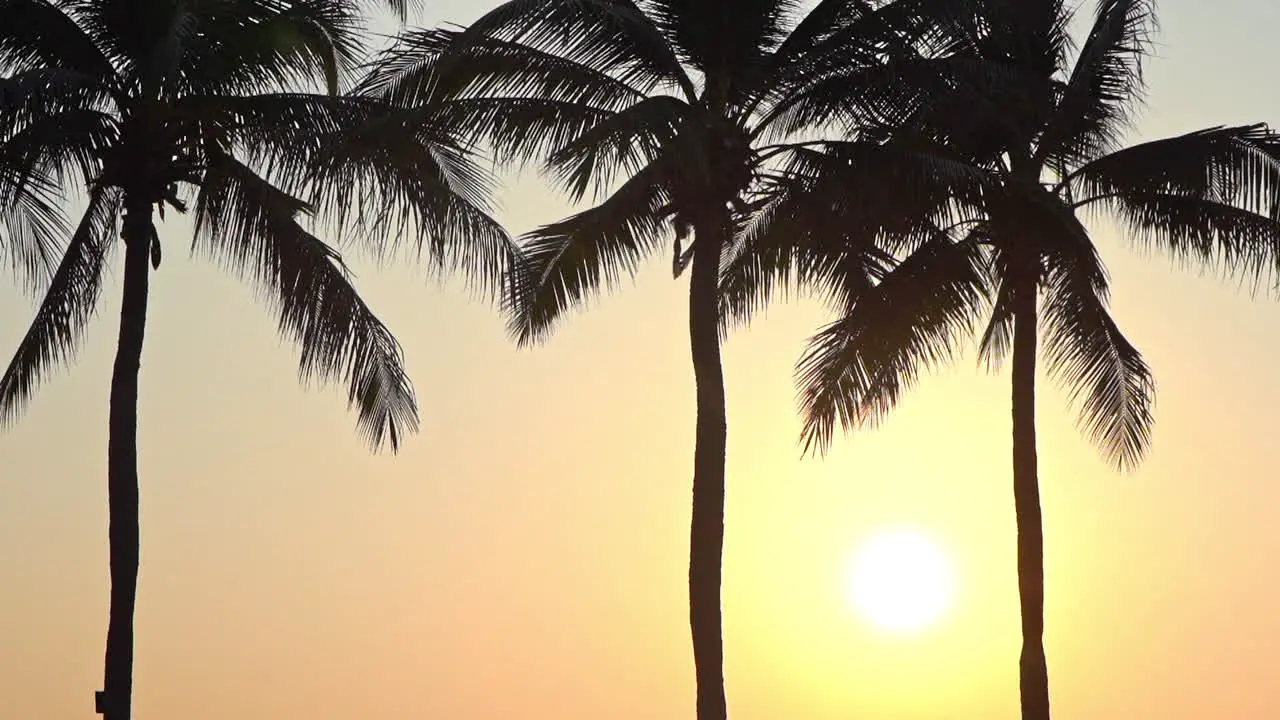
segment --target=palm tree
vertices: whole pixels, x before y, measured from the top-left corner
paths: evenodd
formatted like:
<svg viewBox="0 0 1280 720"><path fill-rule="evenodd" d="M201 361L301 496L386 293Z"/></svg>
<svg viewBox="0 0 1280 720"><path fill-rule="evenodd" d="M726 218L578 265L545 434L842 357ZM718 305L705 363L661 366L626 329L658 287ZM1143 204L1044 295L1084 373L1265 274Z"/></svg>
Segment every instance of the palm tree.
<svg viewBox="0 0 1280 720"><path fill-rule="evenodd" d="M336 91L362 54L356 0L0 0L0 67L6 74L0 128L6 128L5 157L23 183L83 188L87 206L50 280L34 321L0 381L0 422L14 422L43 378L56 364L70 360L99 298L103 269L115 247L117 221L124 248L123 307L110 395L109 480L111 598L104 685L97 707L110 720L128 720L131 712L133 622L139 558L137 436L137 397L150 274L162 261L155 213L192 207L196 228L193 246L261 288L279 317L279 330L301 346L300 375L348 384L348 405L357 411L359 431L372 447L396 447L418 424L416 403L397 342L355 291L339 254L309 231L302 220L316 208L335 210L338 222L378 237L403 229L427 235L432 258L442 266L470 271L477 279L500 278L510 241L483 208L486 176L448 135L438 133L388 152L358 130L383 108L374 100L336 97ZM319 85L328 93L300 92Z"/></svg>
<svg viewBox="0 0 1280 720"><path fill-rule="evenodd" d="M733 3L680 0L509 0L465 28L408 32L382 58L364 85L365 93L412 109L398 116L399 127L413 129L423 120L465 127L505 162L539 161L576 202L592 193L595 206L526 235L511 314L511 331L521 345L544 340L564 312L617 283L674 236L673 272L690 269L689 326L697 405L689 574L690 618L700 720L725 719L721 595L727 429L720 343L719 279L722 255L729 254L738 228L753 213L755 196L772 181L772 168L803 148L808 137L830 131L841 137L846 105L885 101L895 73L885 69L896 58L920 59L937 50L908 23L935 0L917 0L889 5L851 0L824 0L806 14L791 0L745 0Z"/></svg>
<svg viewBox="0 0 1280 720"><path fill-rule="evenodd" d="M1128 146L1121 142L1144 92L1142 72L1155 22L1153 0L1099 0L1089 33L1077 53L1068 32L1073 12L1063 0L967 0L944 31L962 46L945 70L915 86L917 102L898 105L871 148L836 142L812 151L804 175L863 190L832 213L834 223L873 235L882 254L848 272L830 269L853 253L830 233L818 238L788 231L788 222L807 222L803 204L781 188L764 212L783 219L747 233L752 257L782 258L771 267L748 263L730 274L739 304L780 275L796 272L834 293L842 316L816 334L798 367L806 447L826 451L838 424L844 430L881 420L922 371L945 361L985 316L979 354L993 369L1011 353L1014 498L1023 644L1019 667L1023 720L1047 720L1051 714L1043 636L1044 568L1034 406L1040 337L1048 368L1079 404L1081 430L1122 470L1135 468L1149 445L1155 384L1148 366L1108 312L1108 277L1082 213L1103 211L1119 221L1136 243L1164 250L1180 261L1255 276L1276 270L1280 249L1280 135L1261 125L1218 127Z"/></svg>

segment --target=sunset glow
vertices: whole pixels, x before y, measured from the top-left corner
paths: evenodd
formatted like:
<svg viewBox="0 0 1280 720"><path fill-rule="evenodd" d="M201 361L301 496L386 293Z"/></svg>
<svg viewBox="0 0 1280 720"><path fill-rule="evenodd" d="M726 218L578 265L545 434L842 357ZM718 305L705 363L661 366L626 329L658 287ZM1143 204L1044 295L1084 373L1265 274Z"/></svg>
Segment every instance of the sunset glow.
<svg viewBox="0 0 1280 720"><path fill-rule="evenodd" d="M98 55L24 21L0 20L0 111L20 120L0 125L0 362L41 369L39 388L0 416L0 720L117 720L94 713L111 619L112 581L112 492L141 522L128 720L669 720L695 720L699 684L725 690L729 720L1047 720L1022 711L1024 642L1043 640L1054 720L1280 720L1280 537L1274 431L1280 424L1280 210L1258 223L1274 235L1265 274L1228 280L1197 258L1193 232L1170 254L1141 222L1227 224L1231 211L1181 196L1254 185L1280 209L1280 93L1271 91L1280 0L976 0L987 54L1047 66L1028 90L995 71L965 82L968 64L885 41L784 66L783 40L808 13L849 19L891 1L520 0L555 21L477 41L485 53L444 65L502 76L437 119L397 98L350 142L325 133L365 113L366 67L403 32L423 54L508 0L361 0L349 58L320 30L288 34L236 8L325 8L356 0L275 0L220 4L164 0L0 0L0 19L44 7L49 18L97 5L124 31ZM108 181L174 165L193 180L144 238L147 308L141 364L118 363L125 284L124 206L102 214L103 241L78 243L84 267L102 266L100 283L60 269L61 245L36 283L9 271L35 251L5 225L11 160L46 157L4 140L34 113L15 93L40 79L11 78L5 61L80 54L89 73L63 62L41 70L67 91L31 97L58 110L47 135L83 134L48 157L111 167ZM1041 177L1020 170L1044 137L1083 154L1260 122L1276 130L1262 182L1244 184L1248 163L1147 162L1047 165ZM1146 99L1040 127L1075 73L1048 74L1052 57L1080 54L1101 7L1118 13L1111 29L1129 27L1148 5L1160 12L1140 74L1113 60L1080 75L1089 92ZM936 194L898 192L893 184L936 173L938 207L960 187L971 204L1007 194L1034 221L1044 195L1068 211L1018 232L950 210L892 219L906 246L979 248L894 268L896 245L870 247L874 215ZM712 317L735 305L691 302L694 248L702 241L697 286L710 288L730 256L698 238L719 232L742 257L764 246L764 220L812 246L760 256L807 283L757 280L751 261L738 265L751 322ZM838 86L842 74L874 80L859 105L922 125L898 136L837 117L834 129L790 130L831 106L795 88ZM290 168L321 148L360 152L378 150L314 200L306 176L255 187L242 167ZM137 499L109 483L116 366L138 372L136 416L115 438L135 438ZM481 215L519 242L578 270L472 278L507 246ZM360 417L392 407L370 385L415 392L417 412L398 415L397 452L373 451ZM285 76L315 75L315 105L239 79L235 63L283 59ZM1002 31L1075 6L1067 42L1032 52ZM531 277L557 319L523 338L511 316ZM271 51L197 63L214 31L262 37ZM486 201L480 214L450 200L405 213L396 196L415 197L449 181ZM558 118L526 164L505 161L473 125L492 125L494 139L535 137ZM769 43L710 43L731 82L710 82L694 46L749 30ZM542 157L603 115L618 119L551 168ZM41 315L44 288L59 271L94 307L55 302ZM124 63L136 33L174 33L159 55ZM97 190L66 187L67 243ZM814 346L843 363L858 342L869 362L806 373ZM512 37L546 41L551 60L500 56ZM1095 298L1092 334L1070 321L1068 292ZM1080 410L1107 406L1150 434L1118 432L1125 422L1083 423ZM684 64L701 99L672 116L683 86L662 72ZM858 190L774 205L849 174ZM729 203L705 188L737 187L720 165L760 176ZM698 666L692 617L724 642ZM384 136L420 139L441 132L440 143L399 154L381 146ZM454 84L428 74L387 88L444 94ZM964 154L982 151L1002 173L980 186ZM436 212L478 229L459 240L424 221ZM881 57L905 59L912 72L845 72ZM635 37L617 30L638 7L661 21ZM337 357L331 372L308 374L307 342ZM588 71L539 76L578 46ZM787 93L771 130L737 132ZM404 193L365 192L355 179L393 176ZM691 321L716 354L695 373ZM991 83L991 103L933 102ZM958 0L902 4L965 20ZM625 187L631 212L586 212ZM213 225L208 213L255 203L261 211ZM714 22L668 23L666 11L722 13ZM1046 285L1024 313L1004 309L1036 281ZM209 157L116 154L155 144ZM1133 346L1156 384L1148 386L1120 352ZM138 119L128 133L100 107L119 105ZM1015 367L1035 385L1013 412ZM901 98L931 101L930 112L891 113ZM585 8L608 12L598 27L566 19ZM1141 445L1146 454L1120 471L1111 455ZM1017 315L1038 317L1018 345L1009 328ZM565 101L515 98L579 85ZM1156 178L1143 193L1120 191L1131 174ZM805 394L815 377L855 393ZM27 342L33 323L45 317L50 346ZM347 371L375 349L396 362ZM285 229L278 249L244 229ZM956 326L952 345L928 345L940 325ZM1035 502L1014 486L1035 465ZM137 78L104 85L103 62ZM669 48L652 63L626 59L634 51ZM299 269L327 273L303 293ZM330 323L299 324L331 302ZM475 149L475 179L454 156ZM805 418L824 396L827 425ZM368 344L333 340L370 327ZM1090 364L1065 349L1100 346ZM693 488L714 464L724 481ZM860 282L824 286L837 269ZM779 9L751 24L750 5ZM887 92L918 73L928 84ZM1011 137L1030 153L996 152ZM1110 202L1151 200L1122 214ZM804 437L829 427L829 447ZM682 203L733 223L675 210ZM947 154L921 151L930 134ZM189 89L208 75L217 93ZM1205 156L1238 146L1214 140ZM1044 626L1021 622L1031 605ZM1155 386L1155 404L1132 403Z"/></svg>

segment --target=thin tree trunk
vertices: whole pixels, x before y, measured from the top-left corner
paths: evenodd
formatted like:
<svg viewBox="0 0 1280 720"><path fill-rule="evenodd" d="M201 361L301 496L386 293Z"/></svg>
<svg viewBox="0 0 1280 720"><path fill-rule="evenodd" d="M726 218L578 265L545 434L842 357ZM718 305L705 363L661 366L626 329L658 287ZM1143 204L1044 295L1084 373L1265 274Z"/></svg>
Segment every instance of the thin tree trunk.
<svg viewBox="0 0 1280 720"><path fill-rule="evenodd" d="M723 647L721 601L722 555L724 538L725 474L727 431L724 384L719 337L718 282L720 256L729 228L728 214L723 212L695 225L694 257L691 271L689 316L691 345L697 396L697 410L689 573L690 615L697 693L697 720L724 720L727 716L723 669Z"/></svg>
<svg viewBox="0 0 1280 720"><path fill-rule="evenodd" d="M1013 467L1017 538L1018 576L1023 642L1020 664L1020 687L1022 720L1050 720L1047 661L1043 642L1044 620L1044 572L1042 515L1039 495L1035 419L1035 398L1037 339L1037 280L1034 274L1027 272L1015 295L1012 377Z"/></svg>
<svg viewBox="0 0 1280 720"><path fill-rule="evenodd" d="M109 480L110 610L105 659L103 712L106 720L130 720L134 647L134 621L139 563L139 497L137 457L137 418L138 380L146 319L151 241L154 233L151 203L127 197L123 234L126 245L123 296L117 354L114 366L110 396L109 437Z"/></svg>

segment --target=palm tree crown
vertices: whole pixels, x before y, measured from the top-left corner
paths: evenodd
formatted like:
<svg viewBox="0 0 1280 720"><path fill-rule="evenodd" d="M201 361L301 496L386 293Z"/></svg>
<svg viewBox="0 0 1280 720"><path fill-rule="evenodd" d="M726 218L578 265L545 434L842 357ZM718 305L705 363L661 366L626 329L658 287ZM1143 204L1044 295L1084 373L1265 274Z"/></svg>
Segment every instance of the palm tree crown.
<svg viewBox="0 0 1280 720"><path fill-rule="evenodd" d="M21 178L12 191L29 200L10 215L11 254L38 274L57 239L57 226L45 211L45 186L77 184L86 190L88 206L59 263L47 273L45 299L0 384L0 418L14 420L44 375L71 354L94 307L127 194L145 206L193 211L197 227L195 247L263 288L280 317L281 331L301 345L303 375L345 381L364 436L374 445L396 445L417 423L416 406L397 343L355 292L339 255L305 228L302 220L318 206L378 237L416 217L439 261L466 267L477 280L499 275L505 235L484 211L485 174L442 132L416 145L417 155L391 157L354 134L378 109L374 101L297 92L294 88L318 85L332 94L363 53L356 3L346 0L213 0L197 3L155 0L146 4L105 0L4 0L0 5L0 67L5 69L0 125L6 131L0 176ZM160 240L153 237L153 261L160 262Z"/></svg>
<svg viewBox="0 0 1280 720"><path fill-rule="evenodd" d="M922 101L900 106L896 125L879 127L879 147L897 166L894 172L849 158L855 143L830 144L813 160L868 200L850 200L832 208L873 232L886 260L882 280L868 285L865 272L821 278L846 301L843 317L816 336L800 367L806 443L817 450L827 447L838 425L846 429L881 419L921 370L945 360L986 313L980 347L983 360L996 368L1012 349L1015 296L1023 284L1038 301L1049 366L1080 402L1081 427L1119 468L1132 468L1149 444L1153 385L1149 369L1107 312L1108 276L1082 216L1101 211L1120 221L1129 238L1183 260L1228 271L1256 274L1274 270L1280 243L1280 135L1261 125L1217 127L1128 146L1121 143L1143 94L1142 69L1155 19L1153 0L1103 0L1085 43L1072 58L1071 13L1061 0L969 0L972 24L950 27L967 49L947 58L948 67L909 93ZM816 238L775 232L759 245L789 259L831 249Z"/></svg>

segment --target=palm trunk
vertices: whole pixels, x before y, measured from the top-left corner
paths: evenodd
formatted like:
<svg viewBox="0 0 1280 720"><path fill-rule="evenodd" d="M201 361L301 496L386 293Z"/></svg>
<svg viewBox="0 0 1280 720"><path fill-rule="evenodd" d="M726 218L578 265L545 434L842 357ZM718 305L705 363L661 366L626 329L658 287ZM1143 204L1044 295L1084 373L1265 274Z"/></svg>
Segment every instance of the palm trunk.
<svg viewBox="0 0 1280 720"><path fill-rule="evenodd" d="M134 647L134 621L139 563L139 497L137 457L137 419L138 381L147 310L150 250L154 230L151 203L127 197L123 234L126 246L123 297L118 345L111 386L109 428L109 484L110 610L105 659L104 690L100 710L107 720L130 720Z"/></svg>
<svg viewBox="0 0 1280 720"><path fill-rule="evenodd" d="M1020 665L1021 716L1023 720L1050 720L1047 661L1043 642L1044 620L1044 572L1042 515L1039 495L1035 419L1035 396L1037 340L1037 284L1035 275L1029 274L1015 293L1012 377L1013 467L1017 538L1018 576L1023 642Z"/></svg>
<svg viewBox="0 0 1280 720"><path fill-rule="evenodd" d="M724 381L720 355L718 285L720 255L729 229L727 214L721 213L695 225L695 243L691 274L689 316L691 345L697 397L697 410L689 573L690 620L695 667L697 720L726 720L727 712L724 684L721 603L722 556L724 537L725 471L727 433Z"/></svg>

